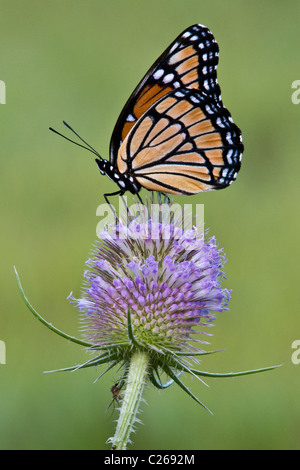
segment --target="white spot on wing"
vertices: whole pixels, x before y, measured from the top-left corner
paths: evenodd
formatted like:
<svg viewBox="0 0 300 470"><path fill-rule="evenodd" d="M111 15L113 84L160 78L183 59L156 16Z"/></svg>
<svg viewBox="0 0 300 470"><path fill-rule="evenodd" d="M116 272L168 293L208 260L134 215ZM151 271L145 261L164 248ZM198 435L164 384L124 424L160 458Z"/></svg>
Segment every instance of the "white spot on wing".
<svg viewBox="0 0 300 470"><path fill-rule="evenodd" d="M216 120L217 125L222 128L226 127L225 126L220 117L219 116Z"/></svg>
<svg viewBox="0 0 300 470"><path fill-rule="evenodd" d="M192 102L193 101L194 103L198 103L196 104L200 103L199 99L196 97L192 95L190 98Z"/></svg>
<svg viewBox="0 0 300 470"><path fill-rule="evenodd" d="M170 82L174 79L174 74L172 73L167 74L163 79L164 84L165 83L169 83Z"/></svg>
<svg viewBox="0 0 300 470"><path fill-rule="evenodd" d="M185 96L184 93L181 92L179 91L175 93L175 96L181 98Z"/></svg>
<svg viewBox="0 0 300 470"><path fill-rule="evenodd" d="M159 69L153 74L153 78L157 80L157 79L161 78L164 74L164 70L163 69Z"/></svg>
<svg viewBox="0 0 300 470"><path fill-rule="evenodd" d="M226 135L226 139L229 144L233 145L232 137L230 132L227 132Z"/></svg>
<svg viewBox="0 0 300 470"><path fill-rule="evenodd" d="M213 114L214 113L209 105L205 105L205 109L208 114Z"/></svg>
<svg viewBox="0 0 300 470"><path fill-rule="evenodd" d="M227 156L227 160L229 164L233 164L232 157L233 153L234 153L232 149L230 149L227 153L226 158Z"/></svg>
<svg viewBox="0 0 300 470"><path fill-rule="evenodd" d="M170 54L171 53L178 47L178 43L176 42L172 47L170 50Z"/></svg>

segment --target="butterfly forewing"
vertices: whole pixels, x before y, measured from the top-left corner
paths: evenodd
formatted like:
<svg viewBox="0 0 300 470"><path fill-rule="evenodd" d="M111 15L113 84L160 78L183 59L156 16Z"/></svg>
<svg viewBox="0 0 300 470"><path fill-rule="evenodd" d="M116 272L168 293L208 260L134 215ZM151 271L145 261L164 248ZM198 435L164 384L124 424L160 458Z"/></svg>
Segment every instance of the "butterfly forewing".
<svg viewBox="0 0 300 470"><path fill-rule="evenodd" d="M220 90L216 77L216 69L218 61L218 45L209 29L201 25L193 25L180 34L151 67L134 91L125 105L115 126L110 143L110 162L115 164L119 147L135 124L147 111L151 107L159 100L176 89L191 88L207 94L217 102L221 102Z"/></svg>
<svg viewBox="0 0 300 470"><path fill-rule="evenodd" d="M194 194L201 191L224 188L234 180L239 169L243 147L240 130L232 121L230 114L220 101L218 102L194 89L179 89L171 92L149 108L139 120L124 140L119 150L117 160L117 166L120 173L127 173L133 175L140 185L148 189L175 194Z"/></svg>

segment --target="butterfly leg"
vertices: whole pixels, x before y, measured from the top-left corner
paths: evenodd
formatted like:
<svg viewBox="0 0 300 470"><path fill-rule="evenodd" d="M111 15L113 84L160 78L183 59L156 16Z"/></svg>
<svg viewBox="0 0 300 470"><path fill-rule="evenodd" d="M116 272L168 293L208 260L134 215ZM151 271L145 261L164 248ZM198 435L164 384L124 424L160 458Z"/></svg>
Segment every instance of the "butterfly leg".
<svg viewBox="0 0 300 470"><path fill-rule="evenodd" d="M104 196L106 203L107 203L114 214L116 218L116 212L115 208L111 205L108 199L108 197L118 195L123 196L124 192L125 191L119 190L121 191L115 191L117 192L106 194L108 193L104 194Z"/></svg>
<svg viewBox="0 0 300 470"><path fill-rule="evenodd" d="M121 192L120 195L122 199L123 203L127 213L127 217L131 217L131 215L128 205L127 207L127 203L122 196ZM138 193L134 194L137 196L142 206L143 204L144 206L143 201Z"/></svg>
<svg viewBox="0 0 300 470"><path fill-rule="evenodd" d="M139 194L138 192L137 195L137 196L141 204L143 205L143 201L140 195Z"/></svg>
<svg viewBox="0 0 300 470"><path fill-rule="evenodd" d="M122 199L124 206L126 209L127 213L127 217L130 217L131 214L128 205L127 207L127 203L122 196L123 196L123 194L121 191L120 195ZM140 197L139 193L135 193L137 194L134 194L135 197L136 195L142 205L144 205L143 202L142 198Z"/></svg>
<svg viewBox="0 0 300 470"><path fill-rule="evenodd" d="M170 204L170 198L167 193L158 192L157 199L159 203L160 203L165 203ZM164 199L164 201L162 202L162 200L162 195ZM153 192L152 193L153 195Z"/></svg>
<svg viewBox="0 0 300 470"><path fill-rule="evenodd" d="M161 193L164 197L165 201L167 201L167 204L170 204L170 197L167 195L169 194Z"/></svg>
<svg viewBox="0 0 300 470"><path fill-rule="evenodd" d="M124 206L126 210L127 215L127 219L130 215L130 212L128 207L127 204L127 203L124 199L121 193L120 196L123 202Z"/></svg>

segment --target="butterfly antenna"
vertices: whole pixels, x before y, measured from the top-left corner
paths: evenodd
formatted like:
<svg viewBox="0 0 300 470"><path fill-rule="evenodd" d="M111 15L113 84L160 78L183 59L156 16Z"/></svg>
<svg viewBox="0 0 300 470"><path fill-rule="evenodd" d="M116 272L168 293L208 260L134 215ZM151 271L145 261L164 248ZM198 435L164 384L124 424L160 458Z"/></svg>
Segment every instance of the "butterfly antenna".
<svg viewBox="0 0 300 470"><path fill-rule="evenodd" d="M63 120L64 125L70 129L81 141L85 144L97 155L101 158L98 152L82 138L69 124L64 121Z"/></svg>
<svg viewBox="0 0 300 470"><path fill-rule="evenodd" d="M96 155L102 160L102 158L99 153L84 140L79 135L73 128L64 121L63 122L64 124L86 145L87 145L87 147L69 138L57 131L51 127L49 129L53 132L59 135L70 142L75 144L76 145L89 151Z"/></svg>

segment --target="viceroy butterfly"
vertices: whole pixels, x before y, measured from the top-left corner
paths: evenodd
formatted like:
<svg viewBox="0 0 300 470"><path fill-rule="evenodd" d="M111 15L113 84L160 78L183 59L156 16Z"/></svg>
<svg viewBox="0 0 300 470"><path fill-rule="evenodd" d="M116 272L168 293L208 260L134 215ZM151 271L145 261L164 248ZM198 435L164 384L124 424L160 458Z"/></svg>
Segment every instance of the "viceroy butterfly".
<svg viewBox="0 0 300 470"><path fill-rule="evenodd" d="M110 161L105 160L64 121L64 123L87 147L68 138L51 128L50 129L70 141L96 154L96 162L100 171L118 184L119 190L113 193L104 195L105 199L112 195L122 195L127 191L137 195L142 188L169 194L190 195L203 191L225 188L234 181L240 168L243 149L241 130L234 124L229 112L223 105L216 73L219 51L218 45L211 31L203 25L196 24L183 31L160 56L145 75L133 92L123 108L113 131L110 144Z"/></svg>

